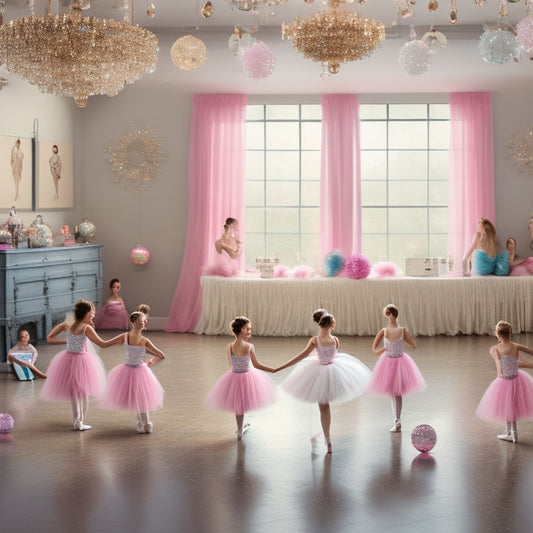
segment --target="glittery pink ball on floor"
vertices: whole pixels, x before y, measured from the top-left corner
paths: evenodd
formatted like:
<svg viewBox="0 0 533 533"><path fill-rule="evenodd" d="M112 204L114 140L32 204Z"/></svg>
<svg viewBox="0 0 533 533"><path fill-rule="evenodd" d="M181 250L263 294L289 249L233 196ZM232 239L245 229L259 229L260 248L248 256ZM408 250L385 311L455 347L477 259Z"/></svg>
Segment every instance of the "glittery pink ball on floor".
<svg viewBox="0 0 533 533"><path fill-rule="evenodd" d="M262 80L268 77L273 71L275 64L275 57L271 49L263 42L257 39L249 48L247 48L242 57L242 63L243 69L247 76L255 80Z"/></svg>
<svg viewBox="0 0 533 533"><path fill-rule="evenodd" d="M419 451L423 453L426 453L433 449L435 445L437 440L437 436L436 432L433 427L429 425L424 424L418 426L413 429L411 436L411 441L414 447Z"/></svg>
<svg viewBox="0 0 533 533"><path fill-rule="evenodd" d="M0 441L8 441L12 440L12 436L10 434L14 426L14 420L12 416L7 413L0 413Z"/></svg>

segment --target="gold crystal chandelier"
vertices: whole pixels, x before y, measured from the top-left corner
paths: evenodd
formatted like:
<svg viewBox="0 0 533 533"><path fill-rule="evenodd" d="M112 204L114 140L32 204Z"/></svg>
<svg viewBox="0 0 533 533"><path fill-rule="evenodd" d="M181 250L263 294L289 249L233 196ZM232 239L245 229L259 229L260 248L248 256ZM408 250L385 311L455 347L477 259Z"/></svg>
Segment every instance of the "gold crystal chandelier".
<svg viewBox="0 0 533 533"><path fill-rule="evenodd" d="M257 10L260 7L273 7L281 5L287 2L287 0L226 0L226 2L231 4L231 6L243 11Z"/></svg>
<svg viewBox="0 0 533 533"><path fill-rule="evenodd" d="M385 28L383 23L362 16L357 13L341 9L341 5L348 0L328 0L325 8L314 16L303 19L298 18L291 24L282 24L282 38L293 42L294 49L300 52L307 58L326 64L330 73L334 74L339 71L341 63L361 59L370 55L374 50L385 38Z"/></svg>
<svg viewBox="0 0 533 533"><path fill-rule="evenodd" d="M23 17L0 25L0 54L8 71L21 77L37 87L44 93L73 97L78 107L85 107L89 96L98 94L116 96L126 84L131 84L156 66L158 51L157 37L146 29L116 20L82 16L81 10L84 5L83 0L73 0L70 11L65 14L50 15L50 0L46 15Z"/></svg>

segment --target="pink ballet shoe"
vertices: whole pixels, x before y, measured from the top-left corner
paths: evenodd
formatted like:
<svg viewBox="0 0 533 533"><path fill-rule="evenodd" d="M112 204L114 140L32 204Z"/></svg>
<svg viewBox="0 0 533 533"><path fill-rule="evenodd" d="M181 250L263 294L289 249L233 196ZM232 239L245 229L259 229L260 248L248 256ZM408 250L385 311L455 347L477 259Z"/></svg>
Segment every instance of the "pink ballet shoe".
<svg viewBox="0 0 533 533"><path fill-rule="evenodd" d="M397 433L397 432L401 432L401 423L400 419L395 419L393 427L390 430L390 432Z"/></svg>

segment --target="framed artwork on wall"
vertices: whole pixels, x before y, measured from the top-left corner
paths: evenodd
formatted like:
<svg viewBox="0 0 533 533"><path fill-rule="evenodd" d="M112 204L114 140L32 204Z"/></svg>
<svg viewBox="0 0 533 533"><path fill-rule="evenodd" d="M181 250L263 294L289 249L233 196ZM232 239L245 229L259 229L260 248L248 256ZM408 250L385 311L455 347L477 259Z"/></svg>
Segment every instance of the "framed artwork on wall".
<svg viewBox="0 0 533 533"><path fill-rule="evenodd" d="M32 149L32 139L14 136L0 135L0 190L2 193L0 196L0 209L8 209L15 204L17 210L32 210L34 206L33 150Z"/></svg>
<svg viewBox="0 0 533 533"><path fill-rule="evenodd" d="M68 209L73 207L73 191L74 187L73 182L73 149L71 143L67 143L48 141L39 141L37 144L37 158L38 162L37 175L37 210L50 209Z"/></svg>

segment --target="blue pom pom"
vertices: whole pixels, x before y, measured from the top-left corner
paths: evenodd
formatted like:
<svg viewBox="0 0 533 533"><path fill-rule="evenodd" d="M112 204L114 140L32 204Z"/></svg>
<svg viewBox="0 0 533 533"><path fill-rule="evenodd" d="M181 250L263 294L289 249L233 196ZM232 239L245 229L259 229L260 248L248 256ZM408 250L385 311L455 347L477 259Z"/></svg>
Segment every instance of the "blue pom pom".
<svg viewBox="0 0 533 533"><path fill-rule="evenodd" d="M326 255L324 259L324 267L325 275L329 277L335 276L341 271L344 266L345 261L345 257L342 251L338 250L334 250Z"/></svg>

